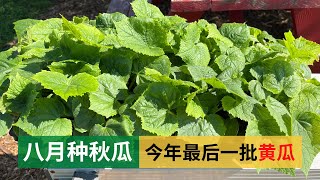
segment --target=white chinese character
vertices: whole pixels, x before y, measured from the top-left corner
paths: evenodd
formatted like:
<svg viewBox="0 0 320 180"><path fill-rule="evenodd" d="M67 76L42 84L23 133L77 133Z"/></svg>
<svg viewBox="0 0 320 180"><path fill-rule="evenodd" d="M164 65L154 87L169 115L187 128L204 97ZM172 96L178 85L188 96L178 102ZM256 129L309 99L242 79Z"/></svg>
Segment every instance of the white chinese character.
<svg viewBox="0 0 320 180"><path fill-rule="evenodd" d="M83 158L84 156L88 156L88 146L83 144L83 141L80 141L80 145L77 145L76 148L76 156L80 156L80 162L83 162Z"/></svg>
<svg viewBox="0 0 320 180"><path fill-rule="evenodd" d="M126 142L122 142L114 143L114 153L112 159L113 162L116 159L118 146L119 146L119 154L117 160L120 161L124 160L125 161L132 161L129 150L129 144L130 144L127 140ZM123 154L123 146L125 146L126 150L126 154Z"/></svg>
<svg viewBox="0 0 320 180"><path fill-rule="evenodd" d="M28 160L32 150L32 143L28 143L28 148L27 153L24 159L22 160L26 161ZM38 143L35 143L35 147L37 155L40 161L42 162L44 159L41 154L40 152Z"/></svg>
<svg viewBox="0 0 320 180"><path fill-rule="evenodd" d="M101 152L101 156L99 157L98 162L100 162L103 158L107 161L111 161L110 160L107 155L108 152L110 148L110 146L106 146L105 143L105 141L102 141L102 146L99 146L99 152Z"/></svg>
<svg viewBox="0 0 320 180"><path fill-rule="evenodd" d="M55 160L57 161L55 162L62 162L63 160L63 142L49 142L48 157L47 155L46 161L49 161L52 156L57 156L60 158Z"/></svg>
<svg viewBox="0 0 320 180"><path fill-rule="evenodd" d="M70 162L74 162L74 156L76 153L76 151L75 153L76 149L74 145L77 143L73 141L74 142L69 142L68 145L67 149L68 151L67 157L70 159Z"/></svg>
<svg viewBox="0 0 320 180"><path fill-rule="evenodd" d="M91 146L89 148L90 152L89 157L93 159L93 162L96 162L96 157L99 153L99 147L101 146L97 147L98 142L96 140L95 142L91 142L90 144Z"/></svg>

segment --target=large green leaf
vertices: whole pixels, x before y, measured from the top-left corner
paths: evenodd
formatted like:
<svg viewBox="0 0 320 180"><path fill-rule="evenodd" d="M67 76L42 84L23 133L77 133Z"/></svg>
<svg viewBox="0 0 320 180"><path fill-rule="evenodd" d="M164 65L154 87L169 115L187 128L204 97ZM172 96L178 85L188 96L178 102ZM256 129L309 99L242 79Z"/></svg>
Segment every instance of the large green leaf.
<svg viewBox="0 0 320 180"><path fill-rule="evenodd" d="M84 42L92 45L96 45L99 43L104 40L104 34L99 30L95 27L89 25L85 23L74 24L63 17L62 19L63 21L63 28L66 30L70 31L76 39L78 39Z"/></svg>
<svg viewBox="0 0 320 180"><path fill-rule="evenodd" d="M147 0L136 0L131 3L132 7L132 8L134 12L137 17L150 18L164 18L164 16L160 10L159 9L159 8L153 5L149 4Z"/></svg>
<svg viewBox="0 0 320 180"><path fill-rule="evenodd" d="M133 125L129 118L119 118L117 119L109 119L107 122L105 127L104 127L100 125L99 124L94 126L90 132L89 136L131 136L133 132Z"/></svg>
<svg viewBox="0 0 320 180"><path fill-rule="evenodd" d="M163 47L167 46L167 31L163 28L159 22L154 20L141 18L132 18L130 19L124 19L120 22L116 22L115 25L117 30L118 36L122 45L123 46L131 49L136 52L151 56L159 56L164 54Z"/></svg>
<svg viewBox="0 0 320 180"><path fill-rule="evenodd" d="M291 130L292 124L291 116L287 109L282 103L275 99L269 96L266 101L266 106L270 113L272 117L276 120L278 125L280 128L280 130L286 134L291 134Z"/></svg>
<svg viewBox="0 0 320 180"><path fill-rule="evenodd" d="M44 70L34 75L34 79L41 83L41 85L48 89L52 89L54 93L58 95L65 100L66 100L71 96L81 96L86 93L89 92L94 92L98 88L98 84L97 79L93 76L86 73L80 73L75 75L68 78L64 74L56 72L46 71Z"/></svg>
<svg viewBox="0 0 320 180"><path fill-rule="evenodd" d="M140 73L145 69L143 68L148 68L156 70L162 74L163 75L169 75L171 71L171 63L169 58L165 55L158 57L142 56L138 57L133 63L133 71L136 73Z"/></svg>
<svg viewBox="0 0 320 180"><path fill-rule="evenodd" d="M253 97L258 100L262 100L266 98L266 93L262 86L262 85L259 81L255 80L253 80L249 82L249 87L248 87L250 92L252 96Z"/></svg>
<svg viewBox="0 0 320 180"><path fill-rule="evenodd" d="M72 99L72 112L74 119L74 126L76 130L82 133L89 131L94 125L98 124L102 124L105 122L105 118L102 116L89 109L89 102L88 97L77 97Z"/></svg>
<svg viewBox="0 0 320 180"><path fill-rule="evenodd" d="M225 54L220 55L215 61L215 62L219 67L221 71L225 71L228 72L228 76L232 78L233 77L243 70L245 66L245 58L243 54L239 49L235 47L230 47L232 48L227 49L225 53Z"/></svg>
<svg viewBox="0 0 320 180"><path fill-rule="evenodd" d="M28 39L36 41L41 40L45 40L53 31L54 30L58 29L58 30L62 28L62 20L58 18L51 18L53 19L48 19L40 22L34 25L30 28L27 31L27 35Z"/></svg>
<svg viewBox="0 0 320 180"><path fill-rule="evenodd" d="M94 92L89 95L90 103L90 105L89 109L97 113L106 117L106 118L111 117L117 114L117 110L116 103L115 99L111 96L103 92L99 91L98 92Z"/></svg>
<svg viewBox="0 0 320 180"><path fill-rule="evenodd" d="M292 97L299 93L299 92L301 88L301 79L294 73L294 69L290 63L285 61L284 57L280 57L275 59L266 61L263 64L263 66L257 67L255 67L256 70L260 69L259 70L256 75L261 78L262 82L264 88L274 94L280 94L283 90L287 96Z"/></svg>
<svg viewBox="0 0 320 180"><path fill-rule="evenodd" d="M236 46L240 48L242 47L246 47L249 45L250 39L250 31L249 27L245 24L233 23L225 23L221 26L220 30L221 34L226 37L230 39L235 45Z"/></svg>
<svg viewBox="0 0 320 180"><path fill-rule="evenodd" d="M259 105L255 105L255 106L252 112L255 118L255 120L251 121L248 122L248 125L246 131L246 136L283 136L286 135L282 132L281 132L278 124L275 119L271 116L267 108L265 108Z"/></svg>
<svg viewBox="0 0 320 180"><path fill-rule="evenodd" d="M22 39L26 34L28 29L34 25L40 22L40 20L32 19L21 19L23 20L19 20L15 22L14 23L14 28L17 35L18 40L20 43Z"/></svg>
<svg viewBox="0 0 320 180"><path fill-rule="evenodd" d="M130 120L132 122L130 123L128 123L128 125L132 123L133 124L133 127L130 125L128 129L130 129L130 133L132 128L133 132L132 135L135 136L154 136L155 134L150 133L150 132L143 129L142 130L141 120L136 114L135 110L131 109L129 104L125 104L119 108L119 113L121 116L121 118L125 118Z"/></svg>
<svg viewBox="0 0 320 180"><path fill-rule="evenodd" d="M4 114L0 113L0 137L7 134L9 131L11 129L14 118L8 114Z"/></svg>
<svg viewBox="0 0 320 180"><path fill-rule="evenodd" d="M28 126L22 123L19 126L22 130L30 132L29 134L33 136L71 136L72 134L72 124L70 120L65 118L56 118L58 119L44 121L40 123L39 124L36 128L26 129L25 126Z"/></svg>
<svg viewBox="0 0 320 180"><path fill-rule="evenodd" d="M302 152L303 156L302 165L302 170L306 176L307 176L314 159L317 154L320 153L320 118L319 114L311 113L303 113L298 116L294 121L293 126L293 131L292 135L295 136L302 136Z"/></svg>
<svg viewBox="0 0 320 180"><path fill-rule="evenodd" d="M240 97L244 99L246 99L250 97L243 91L242 86L242 81L239 79L235 79L221 80L215 77L211 77L213 78L207 79L204 81L206 82L213 87L219 89L223 89L227 91L229 93L231 93Z"/></svg>
<svg viewBox="0 0 320 180"><path fill-rule="evenodd" d="M306 112L316 112L320 104L320 100L319 102L320 96L320 87L312 84L310 83L305 83L304 85L303 83L303 88L301 91L295 98L291 99L289 103L290 107L290 111L293 116L296 117L300 114Z"/></svg>
<svg viewBox="0 0 320 180"><path fill-rule="evenodd" d="M195 23L191 23L193 24L189 24L184 35L181 40L180 47L179 51L177 55L181 57L184 62L189 65L195 65L206 66L209 64L210 60L210 54L208 48L205 44L200 42L200 36L201 30L199 26Z"/></svg>
<svg viewBox="0 0 320 180"><path fill-rule="evenodd" d="M85 43L80 40L78 40L73 37L68 33L64 33L59 41L59 45L61 49L62 53L63 54L59 53L64 57L67 57L67 59L73 59L82 60L91 64L94 64L98 62L100 54L99 53L100 49L101 48L94 45L91 45L87 43Z"/></svg>
<svg viewBox="0 0 320 180"><path fill-rule="evenodd" d="M103 92L109 95L114 98L118 98L117 97L119 94L120 93L127 90L127 86L125 81L119 76L108 74L103 74L98 77L99 86L98 91Z"/></svg>
<svg viewBox="0 0 320 180"><path fill-rule="evenodd" d="M222 105L224 110L228 112L233 116L239 118L244 121L250 122L255 120L255 115L254 117L253 111L255 103L248 100L243 100L235 99L229 96L225 96L222 100Z"/></svg>
<svg viewBox="0 0 320 180"><path fill-rule="evenodd" d="M178 79L171 79L170 77L163 75L159 72L153 69L146 68L145 70L145 74L154 82L162 82L169 83L175 86L183 86L192 87L196 89L199 89L199 87L195 84L189 81L185 81Z"/></svg>
<svg viewBox="0 0 320 180"><path fill-rule="evenodd" d="M107 13L99 14L96 18L96 26L100 29L101 29L105 30L110 28L115 29L115 22L118 22L122 20L127 18L127 16L121 13L117 12L111 14Z"/></svg>
<svg viewBox="0 0 320 180"><path fill-rule="evenodd" d="M191 76L194 82L199 81L204 79L208 79L216 76L217 74L213 69L207 66L200 66L192 65L188 65L186 66L182 66L183 69L187 69L186 70Z"/></svg>
<svg viewBox="0 0 320 180"><path fill-rule="evenodd" d="M87 73L94 76L98 76L100 74L100 70L98 64L94 65L89 64L82 61L72 60L63 60L65 61L55 62L51 63L48 67L49 67L50 71L57 72L67 75L75 75L79 73Z"/></svg>
<svg viewBox="0 0 320 180"><path fill-rule="evenodd" d="M216 41L218 45L220 45L222 46L219 46L221 52L222 51L223 53L224 49L225 49L226 49L233 46L233 42L229 39L221 34L217 28L218 27L214 24L207 24L206 27L208 31L208 35L207 38L212 38ZM222 49L220 48L224 48Z"/></svg>
<svg viewBox="0 0 320 180"><path fill-rule="evenodd" d="M180 97L179 89L178 89L170 84L166 83L152 83L144 93L139 98L132 107L136 111L137 115L141 118L142 122L142 128L152 133L156 133L158 135L165 136L169 136L173 134L178 128L177 116L170 111L176 104Z"/></svg>
<svg viewBox="0 0 320 180"><path fill-rule="evenodd" d="M18 74L11 80L11 81L10 85L7 91L3 94L2 101L4 102L2 102L6 110L7 111L15 113L23 113L27 112L31 109L33 102L37 96L36 87L30 80L23 77Z"/></svg>
<svg viewBox="0 0 320 180"><path fill-rule="evenodd" d="M194 121L190 121L183 126L178 129L178 135L181 136L221 136L225 135L226 129L223 118L217 115L209 115L204 119L195 119Z"/></svg>
<svg viewBox="0 0 320 180"><path fill-rule="evenodd" d="M249 47L245 49L244 54L245 54L246 62L252 64L260 61L264 59L270 52L270 51L267 47L260 43L258 43L253 46L249 46Z"/></svg>
<svg viewBox="0 0 320 180"><path fill-rule="evenodd" d="M20 117L20 118L14 125L18 127L30 135L35 136L68 136L72 135L72 125L71 120L65 118L61 118L65 115L65 109L63 104L56 98L39 98L35 103L32 110L29 115L24 115Z"/></svg>
<svg viewBox="0 0 320 180"><path fill-rule="evenodd" d="M294 97L301 91L301 87L302 83L301 82L301 78L297 75L293 75L285 78L283 86L285 94L289 97Z"/></svg>
<svg viewBox="0 0 320 180"><path fill-rule="evenodd" d="M89 109L94 111L95 112L104 116L107 118L113 116L117 114L117 103L116 99L118 95L121 95L118 93L125 91L127 88L126 83L118 76L107 74L103 74L98 77L99 87L97 91L90 93L90 105Z"/></svg>
<svg viewBox="0 0 320 180"><path fill-rule="evenodd" d="M9 53L6 55L0 56L0 85L8 78L10 73L21 63L21 58L8 59L11 53ZM4 54L6 53L2 52L0 53Z"/></svg>
<svg viewBox="0 0 320 180"><path fill-rule="evenodd" d="M187 115L191 116L195 118L204 118L206 114L205 113L202 106L201 106L200 102L197 97L196 98L194 93L193 95L189 96L187 100L187 104L186 111Z"/></svg>
<svg viewBox="0 0 320 180"><path fill-rule="evenodd" d="M314 42L308 40L302 37L295 39L292 33L291 32L287 32L286 34L285 32L285 38L284 43L290 54L290 60L300 64L312 65L315 60L319 60L320 49L320 45Z"/></svg>
<svg viewBox="0 0 320 180"><path fill-rule="evenodd" d="M102 55L100 63L100 68L103 74L104 73L108 73L113 75L122 76L126 81L129 79L132 69L133 62L132 59L130 52L128 51L116 49L112 49L114 50L110 50Z"/></svg>

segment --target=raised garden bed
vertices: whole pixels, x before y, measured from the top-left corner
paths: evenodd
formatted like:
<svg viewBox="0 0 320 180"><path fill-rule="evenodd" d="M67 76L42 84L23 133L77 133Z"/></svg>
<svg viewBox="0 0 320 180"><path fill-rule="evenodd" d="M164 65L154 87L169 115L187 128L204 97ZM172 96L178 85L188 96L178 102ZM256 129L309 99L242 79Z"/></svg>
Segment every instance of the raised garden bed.
<svg viewBox="0 0 320 180"><path fill-rule="evenodd" d="M187 136L205 135L209 136L230 135L288 135L304 136L304 162L302 171L307 174L312 161L319 150L318 134L319 130L319 81L310 78L311 74L308 66L318 59L320 52L320 46L303 38L295 38L289 31L283 40L276 39L267 33L243 24L230 23L224 24L218 29L215 25L202 20L195 23L188 23L180 17L166 17L155 7L142 0L135 0L133 9L138 17L129 18L121 14L101 14L94 21L84 17L75 17L72 21L64 18L41 21L35 20L24 20L17 22L15 27L20 43L11 49L1 53L2 72L1 97L1 133L5 135L12 125L16 133L20 135L46 136L93 135L99 136L114 135L153 135L168 136L172 135ZM207 131L200 130L203 125Z"/></svg>

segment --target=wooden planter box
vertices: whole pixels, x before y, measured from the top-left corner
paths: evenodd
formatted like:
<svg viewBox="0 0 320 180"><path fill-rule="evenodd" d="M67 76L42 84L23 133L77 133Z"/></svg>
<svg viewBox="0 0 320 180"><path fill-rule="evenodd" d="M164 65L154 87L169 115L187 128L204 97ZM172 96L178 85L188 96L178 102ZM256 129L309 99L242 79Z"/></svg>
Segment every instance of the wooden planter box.
<svg viewBox="0 0 320 180"><path fill-rule="evenodd" d="M51 178L55 180L56 179L62 180L71 179L78 180L82 179L89 180L129 180L139 180L143 179L150 180L169 180L173 179L178 180L189 180L200 179L213 180L236 179L240 180L257 179L306 179L303 173L298 169L295 177L294 177L280 173L274 170L262 171L259 175L255 169L96 169L95 171L91 171L78 169L54 169L55 173L53 175L51 172ZM320 168L310 170L309 174L308 179L312 180L316 180L320 179ZM318 159L320 160L320 155Z"/></svg>
<svg viewBox="0 0 320 180"><path fill-rule="evenodd" d="M268 171L263 171L258 175L255 169L115 169L107 168L105 169L48 169L49 175L52 180L61 179L61 180L72 179L78 180L83 179L89 180L100 179L102 180L107 179L125 180L129 179L132 180L139 179L156 180L160 179L164 180L166 179L170 180L174 178L175 180L212 179L236 179L240 180L257 179L306 179L303 173L298 169L297 172L296 177L292 177L272 170ZM310 172L308 178L313 180L320 179L320 152L312 164ZM320 74L312 74L312 76L320 81Z"/></svg>

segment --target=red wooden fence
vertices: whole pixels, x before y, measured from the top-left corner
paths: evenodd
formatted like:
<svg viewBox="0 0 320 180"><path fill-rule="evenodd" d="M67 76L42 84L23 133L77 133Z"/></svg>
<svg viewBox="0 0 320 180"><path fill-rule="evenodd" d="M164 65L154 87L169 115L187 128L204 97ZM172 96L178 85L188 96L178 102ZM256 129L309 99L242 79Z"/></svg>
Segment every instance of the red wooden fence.
<svg viewBox="0 0 320 180"><path fill-rule="evenodd" d="M171 12L185 12L204 11L208 10L217 11L241 10L258 10L265 9L263 10L278 9L284 9L311 8L315 8L320 7L320 0L171 0Z"/></svg>

